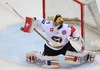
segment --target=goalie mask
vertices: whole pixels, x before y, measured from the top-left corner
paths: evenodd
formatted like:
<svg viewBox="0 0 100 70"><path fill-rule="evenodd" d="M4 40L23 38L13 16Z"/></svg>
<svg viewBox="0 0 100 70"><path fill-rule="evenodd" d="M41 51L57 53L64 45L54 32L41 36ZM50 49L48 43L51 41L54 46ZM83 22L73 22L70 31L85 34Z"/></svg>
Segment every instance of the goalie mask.
<svg viewBox="0 0 100 70"><path fill-rule="evenodd" d="M63 19L61 15L57 14L53 19L54 26L57 27L61 26L63 23Z"/></svg>

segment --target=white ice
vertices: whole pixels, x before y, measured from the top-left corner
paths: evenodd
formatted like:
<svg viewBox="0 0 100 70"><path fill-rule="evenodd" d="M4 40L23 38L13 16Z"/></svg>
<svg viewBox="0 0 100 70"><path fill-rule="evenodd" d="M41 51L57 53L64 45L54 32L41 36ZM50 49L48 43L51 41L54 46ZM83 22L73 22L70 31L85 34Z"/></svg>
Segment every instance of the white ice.
<svg viewBox="0 0 100 70"><path fill-rule="evenodd" d="M39 17L39 16L41 17L42 16L40 11L41 11L41 5L40 0L32 0L28 1L24 0L0 0L0 17L1 15L0 22L0 70L36 70L34 69L39 70L50 70L48 69L42 68L32 63L30 63L26 62L26 53L29 51L38 51L42 52L43 50L43 45L45 41L35 32L28 34L29 33L24 33L20 31L20 26L21 28L24 24L24 21L9 8L5 3L6 2L7 2L13 6L18 12L20 12L21 15L25 18L27 16L31 17L35 16ZM68 64L64 62L64 56L60 55L59 54L60 60L60 62L61 68L57 69L60 70L85 70L83 69L88 70L100 70L100 62L99 57L100 59L100 54L97 54L95 61L92 63L86 63L79 65L74 65ZM94 32L87 28L86 29L86 46L90 46L90 42L93 40L98 40L100 39L100 35ZM78 25L74 25L78 30L79 26ZM73 45L77 47L77 45L73 44ZM38 9L39 7L40 9Z"/></svg>

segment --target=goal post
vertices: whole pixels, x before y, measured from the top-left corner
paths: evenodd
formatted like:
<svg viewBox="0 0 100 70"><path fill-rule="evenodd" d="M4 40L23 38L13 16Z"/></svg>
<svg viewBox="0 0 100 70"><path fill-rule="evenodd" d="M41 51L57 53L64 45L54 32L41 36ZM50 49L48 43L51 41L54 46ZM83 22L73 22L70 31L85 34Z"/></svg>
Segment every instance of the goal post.
<svg viewBox="0 0 100 70"><path fill-rule="evenodd" d="M85 26L84 28L85 24L85 17L84 19L85 13L84 14L85 10L84 4L85 6L85 4L79 0L73 0L76 2L80 5L80 11L81 23L80 21L81 25L80 23L81 27L81 35L83 39L84 43L85 41ZM85 43L83 47L85 50Z"/></svg>
<svg viewBox="0 0 100 70"><path fill-rule="evenodd" d="M81 18L81 35L84 40L86 39L84 38L85 36L84 23L84 3L82 3L82 2L78 0L73 0L76 2L81 5L80 6L81 11L80 9L81 13L80 11L81 16L80 14Z"/></svg>
<svg viewBox="0 0 100 70"><path fill-rule="evenodd" d="M42 13L43 13L42 17L45 18L46 17L45 6L45 0L42 0Z"/></svg>

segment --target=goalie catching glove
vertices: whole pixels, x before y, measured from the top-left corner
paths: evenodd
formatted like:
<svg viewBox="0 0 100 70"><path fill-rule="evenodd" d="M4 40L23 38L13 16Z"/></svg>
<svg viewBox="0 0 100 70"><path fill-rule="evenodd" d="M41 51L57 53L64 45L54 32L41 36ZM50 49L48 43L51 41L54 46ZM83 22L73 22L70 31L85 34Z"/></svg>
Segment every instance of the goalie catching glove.
<svg viewBox="0 0 100 70"><path fill-rule="evenodd" d="M77 37L70 37L69 39L75 42L79 42L82 46L84 44L84 40L79 36Z"/></svg>
<svg viewBox="0 0 100 70"><path fill-rule="evenodd" d="M84 41L82 37L78 36L79 37L70 37L69 39L74 42L78 44L82 47L81 50L82 52L84 49L85 44Z"/></svg>

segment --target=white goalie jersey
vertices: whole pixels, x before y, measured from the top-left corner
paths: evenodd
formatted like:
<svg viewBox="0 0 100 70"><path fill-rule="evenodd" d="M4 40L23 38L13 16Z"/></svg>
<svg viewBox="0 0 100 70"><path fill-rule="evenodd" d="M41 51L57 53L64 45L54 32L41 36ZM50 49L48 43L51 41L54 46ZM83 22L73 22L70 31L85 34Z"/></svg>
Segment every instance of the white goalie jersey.
<svg viewBox="0 0 100 70"><path fill-rule="evenodd" d="M73 26L69 26L69 25L64 23L62 27L59 29L58 29L54 26L52 21L48 21L44 19L38 19L37 17L36 21L37 19L37 27L40 28L45 32L47 40L50 42L45 44L47 45L51 48L55 50L61 49L62 47L68 43L68 39L71 35L71 37L75 37L79 36L76 30ZM56 45L57 46L61 46L59 48L57 47L52 47ZM34 23L33 24L34 26ZM51 46L51 44L52 44L52 45Z"/></svg>

